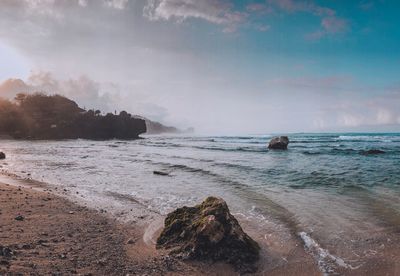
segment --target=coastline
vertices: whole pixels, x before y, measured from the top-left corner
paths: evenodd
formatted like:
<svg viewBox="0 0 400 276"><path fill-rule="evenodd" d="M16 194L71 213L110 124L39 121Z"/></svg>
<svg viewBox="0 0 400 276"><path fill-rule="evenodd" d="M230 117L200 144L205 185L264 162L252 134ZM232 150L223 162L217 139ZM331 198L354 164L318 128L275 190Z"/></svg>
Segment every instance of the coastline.
<svg viewBox="0 0 400 276"><path fill-rule="evenodd" d="M74 274L85 275L238 275L231 266L219 263L208 263L185 261L168 256L166 251L155 249L155 240L160 231L163 216L159 215L158 220L153 216L144 213L144 206L138 205L136 210L131 208L131 214L121 213L118 209L107 211L93 205L87 206L84 200L72 196L64 189L27 178L23 179L11 174L0 174L0 245L2 252L0 256L0 275L21 273L36 275L46 275L52 273L56 275ZM245 231L261 245L261 256L256 275L330 275L320 269L317 258L307 251L300 238L296 237L282 229L275 231L266 225L270 232L264 235L247 223L246 219L236 214L239 221ZM392 247L386 247L384 255L370 256L370 262L358 267L345 267L339 272L348 275L396 275L400 268L397 264L400 257L395 241L397 236L390 236ZM22 221L15 219L20 215L24 217ZM342 260L331 259L337 263ZM376 244L379 240L371 239ZM321 250L316 247L311 250Z"/></svg>
<svg viewBox="0 0 400 276"><path fill-rule="evenodd" d="M128 219L126 215L85 206L82 201L72 199L64 190L60 191L50 185L29 179L21 179L14 175L2 173L0 180L0 246L10 250L11 254L7 256L0 256L0 274L27 273L39 275L54 273L58 274L103 275L238 275L231 266L220 263L213 264L190 261L184 261L167 256L167 252L155 249L154 242L156 236L160 230L160 221L152 220L146 216L142 216L140 221ZM272 251L287 251L290 247L283 248L279 245L269 241L261 247L271 247L271 253L263 250L258 275L268 272L269 275L322 275L310 256L303 251L301 246L295 246L296 250L290 253L291 258L284 260L277 256ZM142 210L131 210L137 214L142 214ZM19 215L23 217L23 221L15 220Z"/></svg>
<svg viewBox="0 0 400 276"><path fill-rule="evenodd" d="M193 266L166 256L165 252L157 251L143 241L143 228L134 223L122 223L113 218L93 209L76 204L51 192L31 187L27 187L29 183L24 187L0 182L0 246L2 250L0 256L0 274L13 275L19 273L34 275L68 275L72 274L87 275L187 275L204 275L202 268Z"/></svg>

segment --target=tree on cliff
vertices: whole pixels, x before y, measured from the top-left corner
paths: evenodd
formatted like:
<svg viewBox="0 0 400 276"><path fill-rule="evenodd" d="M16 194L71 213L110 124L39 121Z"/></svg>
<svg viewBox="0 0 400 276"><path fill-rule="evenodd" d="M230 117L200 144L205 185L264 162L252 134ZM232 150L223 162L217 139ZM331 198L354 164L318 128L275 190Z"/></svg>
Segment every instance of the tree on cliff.
<svg viewBox="0 0 400 276"><path fill-rule="evenodd" d="M71 139L75 138L98 139L110 139L114 138L125 139L132 139L137 138L139 134L146 132L146 126L144 120L133 118L126 112L121 112L120 115L114 115L109 112L106 116L102 116L100 111L86 111L78 106L75 102L65 97L58 95L47 96L43 94L37 93L28 95L24 94L18 94L15 99L15 103L4 100L0 100L0 134L6 134L16 138L51 139Z"/></svg>
<svg viewBox="0 0 400 276"><path fill-rule="evenodd" d="M17 129L22 126L22 117L20 113L18 111L18 107L16 106L11 102L7 100L0 99L0 133L7 134L15 133L19 130Z"/></svg>

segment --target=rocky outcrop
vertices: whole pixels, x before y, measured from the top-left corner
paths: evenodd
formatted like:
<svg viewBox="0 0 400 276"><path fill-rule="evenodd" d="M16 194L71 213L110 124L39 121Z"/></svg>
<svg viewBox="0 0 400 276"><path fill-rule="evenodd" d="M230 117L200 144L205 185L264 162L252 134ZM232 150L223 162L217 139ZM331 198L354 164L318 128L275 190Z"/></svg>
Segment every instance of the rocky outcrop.
<svg viewBox="0 0 400 276"><path fill-rule="evenodd" d="M164 125L158 122L152 121L148 119L145 119L146 125L146 134L158 134L167 133L176 134L181 133L181 131L175 127L167 126Z"/></svg>
<svg viewBox="0 0 400 276"><path fill-rule="evenodd" d="M281 136L279 137L275 137L270 140L268 147L270 149L277 149L286 150L288 146L289 142L289 140L287 136Z"/></svg>
<svg viewBox="0 0 400 276"><path fill-rule="evenodd" d="M190 127L186 129L182 130L172 126L167 126L158 122L154 121L151 120L142 116L135 115L132 117L139 119L145 120L146 128L146 134L150 134L153 135L169 133L170 134L190 134L194 132L194 128Z"/></svg>
<svg viewBox="0 0 400 276"><path fill-rule="evenodd" d="M0 152L0 160L7 158L6 157L5 153L4 152Z"/></svg>
<svg viewBox="0 0 400 276"><path fill-rule="evenodd" d="M79 107L77 103L65 97L58 95L47 95L37 93L33 94L18 94L14 102L7 101L0 98L0 136L10 136L17 139L91 139L96 140L119 139L138 139L139 135L146 132L146 125L144 120L135 118L130 114L125 111L121 111L117 116L116 112L103 115L100 110L85 110Z"/></svg>
<svg viewBox="0 0 400 276"><path fill-rule="evenodd" d="M199 260L221 261L232 264L239 272L254 272L256 269L255 264L259 257L259 252L260 248L257 243L244 232L236 219L230 213L226 203L222 198L208 197L199 205L192 207L182 207L169 214L165 220L165 226L157 241L157 248L161 248L172 249L170 253L184 258Z"/></svg>

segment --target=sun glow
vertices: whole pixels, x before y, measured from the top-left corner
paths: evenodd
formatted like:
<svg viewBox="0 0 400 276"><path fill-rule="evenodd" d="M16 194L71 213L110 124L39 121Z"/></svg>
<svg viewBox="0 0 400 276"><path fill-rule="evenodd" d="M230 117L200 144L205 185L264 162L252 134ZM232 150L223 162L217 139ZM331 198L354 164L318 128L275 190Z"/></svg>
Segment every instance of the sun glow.
<svg viewBox="0 0 400 276"><path fill-rule="evenodd" d="M11 47L1 41L0 42L0 68L1 66L0 75L0 80L4 80L8 78L20 78L24 79L29 75L31 66L27 58L26 58Z"/></svg>

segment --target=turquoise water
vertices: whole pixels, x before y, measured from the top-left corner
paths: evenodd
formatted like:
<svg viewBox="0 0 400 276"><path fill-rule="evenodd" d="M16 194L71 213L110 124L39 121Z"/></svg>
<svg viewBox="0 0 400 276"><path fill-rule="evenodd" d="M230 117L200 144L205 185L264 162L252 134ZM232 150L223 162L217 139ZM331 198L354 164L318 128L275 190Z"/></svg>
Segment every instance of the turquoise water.
<svg viewBox="0 0 400 276"><path fill-rule="evenodd" d="M177 136L149 136L142 140L130 141L89 141L85 140L71 141L2 141L0 150L5 151L9 158L0 163L4 171L46 182L69 190L72 195L78 192L81 199L88 202L104 203L125 210L133 208L127 197L154 212L164 214L179 206L197 203L209 195L221 196L226 199L232 211L262 238L271 232L281 237L283 244L288 235L301 238L305 247L316 259L324 273L333 273L339 268L352 269L364 265L370 253L379 251L387 236L395 235L400 229L400 134L382 133L337 133L333 134L289 134L290 143L287 151L267 150L267 144L272 135L242 136L191 137ZM167 177L153 175L153 170L162 170L171 174ZM366 154L371 149L384 151L380 154ZM366 240L371 238L380 242L366 244Z"/></svg>

